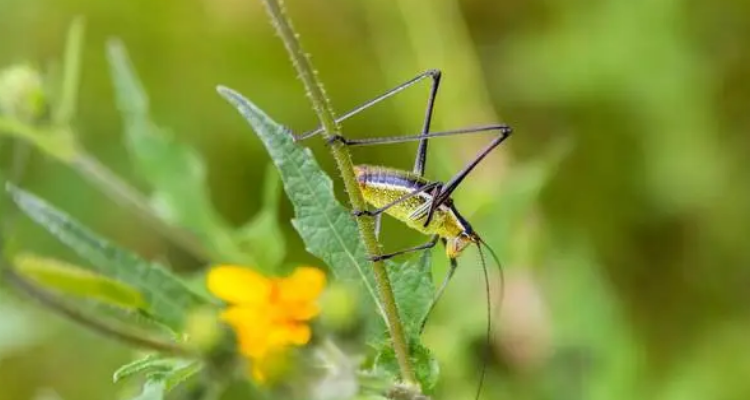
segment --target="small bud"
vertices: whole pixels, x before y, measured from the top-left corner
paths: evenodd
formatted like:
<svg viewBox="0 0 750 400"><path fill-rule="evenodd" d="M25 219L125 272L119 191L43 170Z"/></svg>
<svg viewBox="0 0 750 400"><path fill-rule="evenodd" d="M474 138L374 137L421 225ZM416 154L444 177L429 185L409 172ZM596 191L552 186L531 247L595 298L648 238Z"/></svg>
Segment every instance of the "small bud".
<svg viewBox="0 0 750 400"><path fill-rule="evenodd" d="M28 65L15 65L0 71L0 115L10 116L22 122L33 124L43 118L47 111L46 96L42 76L37 70Z"/></svg>
<svg viewBox="0 0 750 400"><path fill-rule="evenodd" d="M218 318L217 312L210 308L200 308L191 312L187 319L185 332L186 332L188 343L194 348L202 353L208 352L215 348L220 342L225 330Z"/></svg>

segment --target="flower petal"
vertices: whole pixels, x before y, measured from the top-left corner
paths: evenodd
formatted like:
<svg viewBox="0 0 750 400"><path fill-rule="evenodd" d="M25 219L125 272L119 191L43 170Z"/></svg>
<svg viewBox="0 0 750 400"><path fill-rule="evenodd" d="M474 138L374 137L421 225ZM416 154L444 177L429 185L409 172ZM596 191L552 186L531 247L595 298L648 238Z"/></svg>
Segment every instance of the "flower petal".
<svg viewBox="0 0 750 400"><path fill-rule="evenodd" d="M313 302L300 302L296 303L288 303L285 308L286 316L289 319L296 321L306 321L311 319L315 317L320 314L320 306Z"/></svg>
<svg viewBox="0 0 750 400"><path fill-rule="evenodd" d="M237 339L239 345L240 353L249 358L256 358L264 356L272 345L269 341L274 325L269 316L269 313L260 308L242 307L231 307L222 313L221 318L230 325L234 329Z"/></svg>
<svg viewBox="0 0 750 400"><path fill-rule="evenodd" d="M300 267L295 270L291 276L278 280L279 294L279 300L282 302L311 302L315 301L324 289L326 281L326 277L323 271L317 268L311 267Z"/></svg>
<svg viewBox="0 0 750 400"><path fill-rule="evenodd" d="M263 304L270 297L272 284L270 280L259 274L247 268L236 266L218 266L210 270L207 277L207 286L210 292L219 298L229 303L245 305L250 305Z"/></svg>
<svg viewBox="0 0 750 400"><path fill-rule="evenodd" d="M311 330L309 326L305 324L295 324L289 326L288 331L288 339L292 344L299 345L303 345L308 343L311 337Z"/></svg>

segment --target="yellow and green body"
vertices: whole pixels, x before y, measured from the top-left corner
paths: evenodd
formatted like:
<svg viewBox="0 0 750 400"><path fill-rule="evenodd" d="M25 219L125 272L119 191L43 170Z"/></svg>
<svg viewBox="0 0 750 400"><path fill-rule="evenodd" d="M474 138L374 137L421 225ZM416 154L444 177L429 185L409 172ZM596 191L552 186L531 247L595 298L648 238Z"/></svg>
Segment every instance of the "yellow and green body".
<svg viewBox="0 0 750 400"><path fill-rule="evenodd" d="M478 238L469 224L459 213L450 199L439 205L434 212L433 218L428 225L423 226L428 214L424 212L419 213L420 209L424 210L432 201L433 196L429 191L425 191L402 201L388 208L385 213L403 222L409 227L428 235L436 235L446 240L446 251L449 258L455 258L468 244L476 242ZM355 171L361 192L368 203L377 208L381 208L430 183L430 181L411 172L379 166L357 165Z"/></svg>

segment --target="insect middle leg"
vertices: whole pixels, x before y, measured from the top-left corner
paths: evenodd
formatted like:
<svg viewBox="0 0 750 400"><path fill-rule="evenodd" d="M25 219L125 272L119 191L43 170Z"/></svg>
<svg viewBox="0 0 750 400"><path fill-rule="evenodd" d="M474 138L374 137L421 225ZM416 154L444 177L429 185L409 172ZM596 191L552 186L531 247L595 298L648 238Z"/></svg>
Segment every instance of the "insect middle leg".
<svg viewBox="0 0 750 400"><path fill-rule="evenodd" d="M439 239L439 235L434 235L429 242L419 245L400 250L395 252L383 254L379 255L380 256L371 257L371 261L379 261L389 259L398 256L410 253L424 250L433 248L437 244Z"/></svg>

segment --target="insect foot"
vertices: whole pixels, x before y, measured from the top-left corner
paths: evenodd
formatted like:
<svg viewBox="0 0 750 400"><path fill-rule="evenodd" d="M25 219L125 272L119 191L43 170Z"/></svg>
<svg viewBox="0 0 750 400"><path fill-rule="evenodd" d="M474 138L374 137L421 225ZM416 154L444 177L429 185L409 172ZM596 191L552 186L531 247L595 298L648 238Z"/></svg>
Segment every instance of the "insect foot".
<svg viewBox="0 0 750 400"><path fill-rule="evenodd" d="M382 255L376 256L371 256L367 258L372 262L376 262L386 260L392 257L392 255L386 254Z"/></svg>
<svg viewBox="0 0 750 400"><path fill-rule="evenodd" d="M326 139L326 145L329 146L333 145L335 142L339 142L345 145L349 144L348 143L346 139L341 135L335 134Z"/></svg>
<svg viewBox="0 0 750 400"><path fill-rule="evenodd" d="M369 216L374 216L374 214L368 210L359 210L355 209L351 211L351 213L354 217Z"/></svg>

